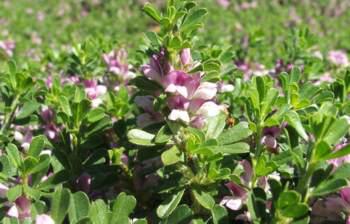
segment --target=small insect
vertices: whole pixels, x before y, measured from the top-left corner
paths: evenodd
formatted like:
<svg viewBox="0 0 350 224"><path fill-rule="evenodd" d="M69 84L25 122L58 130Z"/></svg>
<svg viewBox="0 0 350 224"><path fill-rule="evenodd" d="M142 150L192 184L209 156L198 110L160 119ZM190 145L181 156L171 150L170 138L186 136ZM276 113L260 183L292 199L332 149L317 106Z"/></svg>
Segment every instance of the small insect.
<svg viewBox="0 0 350 224"><path fill-rule="evenodd" d="M235 119L232 117L228 117L226 121L226 123L229 127L233 127L235 124Z"/></svg>

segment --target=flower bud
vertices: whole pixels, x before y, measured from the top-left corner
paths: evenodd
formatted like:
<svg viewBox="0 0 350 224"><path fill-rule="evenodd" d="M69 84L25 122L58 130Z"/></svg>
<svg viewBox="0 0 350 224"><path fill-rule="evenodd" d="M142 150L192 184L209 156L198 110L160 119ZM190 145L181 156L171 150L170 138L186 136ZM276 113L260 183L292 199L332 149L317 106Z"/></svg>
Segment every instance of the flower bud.
<svg viewBox="0 0 350 224"><path fill-rule="evenodd" d="M192 61L190 48L186 48L182 50L180 54L181 61L182 65L186 66L187 65L191 63L191 61Z"/></svg>

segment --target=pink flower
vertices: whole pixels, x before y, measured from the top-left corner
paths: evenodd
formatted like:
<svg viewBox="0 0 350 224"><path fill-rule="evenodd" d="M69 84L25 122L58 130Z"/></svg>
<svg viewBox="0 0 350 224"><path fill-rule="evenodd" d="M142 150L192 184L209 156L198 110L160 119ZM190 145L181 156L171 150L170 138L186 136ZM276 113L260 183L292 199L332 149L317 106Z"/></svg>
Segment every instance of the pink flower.
<svg viewBox="0 0 350 224"><path fill-rule="evenodd" d="M107 91L107 87L104 85L98 85L96 80L86 80L83 82L85 87L85 91L88 97L92 102L92 107L97 107L102 103L102 99L101 98Z"/></svg>
<svg viewBox="0 0 350 224"><path fill-rule="evenodd" d="M31 203L29 199L24 196L21 196L15 200L15 204L8 210L7 215L23 220L31 217L30 209Z"/></svg>
<svg viewBox="0 0 350 224"><path fill-rule="evenodd" d="M50 139L53 140L57 139L58 136L61 129L61 128L57 126L54 122L54 119L55 115L53 110L46 106L43 106L41 113L41 118L42 118L44 122L43 126L44 130L44 134Z"/></svg>
<svg viewBox="0 0 350 224"><path fill-rule="evenodd" d="M230 0L216 0L219 5L225 8L227 8L230 4Z"/></svg>
<svg viewBox="0 0 350 224"><path fill-rule="evenodd" d="M15 48L16 45L14 41L10 40L5 40L7 41L0 41L0 49L2 49L5 53L7 56L11 57L13 56L13 52Z"/></svg>
<svg viewBox="0 0 350 224"><path fill-rule="evenodd" d="M265 127L263 130L263 136L261 140L261 142L269 151L273 153L277 153L278 144L276 139L279 137L282 132L282 131L287 125L287 123L283 123L279 126Z"/></svg>
<svg viewBox="0 0 350 224"><path fill-rule="evenodd" d="M108 71L117 75L118 75L119 79L124 82L129 80L135 77L135 74L129 71L129 66L127 62L128 53L124 50L126 49L122 49L118 51L111 51L111 52L107 54L103 54L103 59L106 64L108 68Z"/></svg>
<svg viewBox="0 0 350 224"><path fill-rule="evenodd" d="M144 75L152 80L159 82L157 83L162 83L163 79L172 69L171 65L170 64L167 59L166 52L163 48L160 52L151 56L150 63L142 66L141 70Z"/></svg>
<svg viewBox="0 0 350 224"><path fill-rule="evenodd" d="M232 196L225 196L220 203L220 205L225 205L232 210L237 210L241 209L247 198L247 191L241 186L233 182L229 182L225 185L230 191L232 194ZM239 163L243 166L244 171L243 175L241 177L241 181L245 186L249 186L252 174L252 168L248 160L244 160Z"/></svg>
<svg viewBox="0 0 350 224"><path fill-rule="evenodd" d="M35 224L53 224L55 223L53 219L48 215L44 214L40 214L42 215L37 215L36 218Z"/></svg>
<svg viewBox="0 0 350 224"><path fill-rule="evenodd" d="M329 72L325 72L327 73L322 74L320 78L319 79L315 81L315 85L319 85L323 83L331 83L335 80L334 79Z"/></svg>
<svg viewBox="0 0 350 224"><path fill-rule="evenodd" d="M340 66L345 67L349 65L349 61L347 55L344 51L338 50L333 50L328 53L328 60L333 64L337 66Z"/></svg>

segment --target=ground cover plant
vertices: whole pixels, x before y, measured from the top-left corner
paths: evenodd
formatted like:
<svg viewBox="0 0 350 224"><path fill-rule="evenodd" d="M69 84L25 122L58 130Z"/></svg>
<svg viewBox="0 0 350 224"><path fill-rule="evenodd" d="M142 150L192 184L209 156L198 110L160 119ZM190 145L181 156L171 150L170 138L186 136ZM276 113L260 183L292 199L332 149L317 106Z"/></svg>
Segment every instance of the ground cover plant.
<svg viewBox="0 0 350 224"><path fill-rule="evenodd" d="M2 1L0 20L1 30L0 49L0 223L94 223L139 224L150 223L185 224L264 223L269 224L350 223L350 146L349 142L350 118L350 71L347 53L350 49L348 23L350 5L345 1L249 1L209 0L130 1L26 1Z"/></svg>

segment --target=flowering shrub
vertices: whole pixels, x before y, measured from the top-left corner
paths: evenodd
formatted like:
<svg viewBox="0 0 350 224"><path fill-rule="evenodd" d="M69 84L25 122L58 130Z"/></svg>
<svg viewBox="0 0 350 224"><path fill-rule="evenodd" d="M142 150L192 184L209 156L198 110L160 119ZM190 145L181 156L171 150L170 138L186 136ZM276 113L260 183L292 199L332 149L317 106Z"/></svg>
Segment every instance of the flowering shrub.
<svg viewBox="0 0 350 224"><path fill-rule="evenodd" d="M16 53L17 44L12 41L0 41L0 51L5 56L0 71L0 177L1 223L114 223L118 224L169 223L215 223L279 223L288 224L315 223L350 223L350 146L349 142L350 118L350 71L346 51L331 50L326 55L316 50L312 36L306 28L295 29L284 42L284 47L280 56L266 65L249 56L249 49L260 45L257 35L237 48L204 44L199 38L204 32L203 22L209 11L192 0L169 0L167 4L157 3L165 9L161 11L148 2L144 4L143 11L157 28L146 33L144 39L135 50L115 45L104 39L93 38L69 47L69 51L52 49L42 53L44 57L34 58L27 63L18 60ZM257 1L236 4L229 0L213 2L227 11L235 6L248 11L259 7ZM91 9L86 2L81 15L87 17ZM36 16L38 21L46 21L43 11ZM101 1L90 1L96 7L100 7Z"/></svg>

